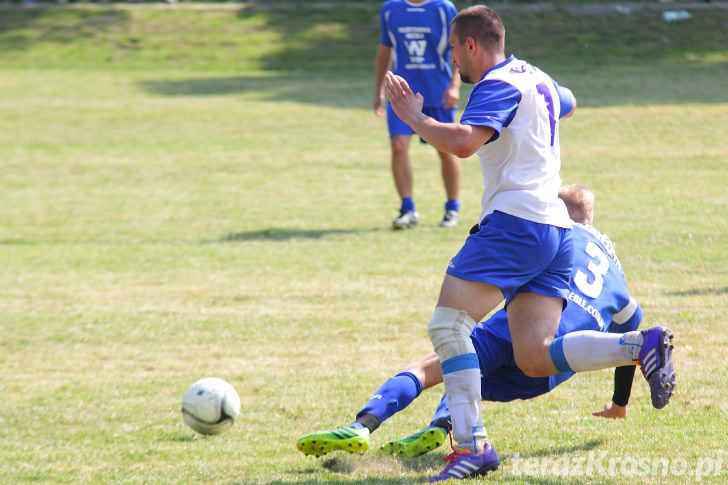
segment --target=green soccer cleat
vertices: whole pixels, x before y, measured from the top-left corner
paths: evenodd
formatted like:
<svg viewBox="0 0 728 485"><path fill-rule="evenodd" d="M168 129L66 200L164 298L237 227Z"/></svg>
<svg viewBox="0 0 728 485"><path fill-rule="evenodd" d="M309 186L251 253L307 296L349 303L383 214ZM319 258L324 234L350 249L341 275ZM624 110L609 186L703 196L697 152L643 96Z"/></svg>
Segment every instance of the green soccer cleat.
<svg viewBox="0 0 728 485"><path fill-rule="evenodd" d="M332 430L319 432L307 435L299 439L296 445L299 451L307 455L312 455L319 457L336 450L347 451L351 453L357 452L361 455L369 449L369 430L366 428L360 428L342 427Z"/></svg>
<svg viewBox="0 0 728 485"><path fill-rule="evenodd" d="M402 439L388 442L380 447L380 451L391 454L396 454L401 456L414 457L421 455L435 449L443 444L448 433L445 429L436 426L432 426Z"/></svg>

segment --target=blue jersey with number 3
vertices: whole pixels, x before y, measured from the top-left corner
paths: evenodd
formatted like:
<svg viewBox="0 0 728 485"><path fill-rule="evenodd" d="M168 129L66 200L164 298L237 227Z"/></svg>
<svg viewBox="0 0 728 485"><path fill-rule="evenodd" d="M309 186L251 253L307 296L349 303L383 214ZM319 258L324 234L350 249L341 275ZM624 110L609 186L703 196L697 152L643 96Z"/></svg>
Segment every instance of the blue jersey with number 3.
<svg viewBox="0 0 728 485"><path fill-rule="evenodd" d="M380 40L381 44L392 49L392 71L405 79L415 93L419 92L424 98L424 107L443 107L442 98L452 78L452 72L448 42L450 22L458 12L450 0L427 0L417 3L404 0L390 0L385 2L380 10L381 33Z"/></svg>

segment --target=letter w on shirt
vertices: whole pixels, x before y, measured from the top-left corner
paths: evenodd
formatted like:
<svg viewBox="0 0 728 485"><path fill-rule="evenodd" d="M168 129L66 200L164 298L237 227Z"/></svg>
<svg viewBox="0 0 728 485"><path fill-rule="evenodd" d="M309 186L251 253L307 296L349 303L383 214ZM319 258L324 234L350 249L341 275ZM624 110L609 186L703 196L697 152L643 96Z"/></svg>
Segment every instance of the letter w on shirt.
<svg viewBox="0 0 728 485"><path fill-rule="evenodd" d="M427 40L412 40L408 41L405 41L405 44L410 56L423 56L425 52L427 44Z"/></svg>

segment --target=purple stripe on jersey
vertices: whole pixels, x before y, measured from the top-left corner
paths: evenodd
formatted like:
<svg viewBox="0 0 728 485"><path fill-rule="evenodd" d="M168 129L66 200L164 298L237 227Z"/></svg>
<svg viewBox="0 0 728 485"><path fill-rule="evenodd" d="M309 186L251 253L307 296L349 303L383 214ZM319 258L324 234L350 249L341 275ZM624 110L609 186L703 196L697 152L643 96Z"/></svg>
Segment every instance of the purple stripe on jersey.
<svg viewBox="0 0 728 485"><path fill-rule="evenodd" d="M554 102L552 97L551 92L548 88L545 83L540 83L536 86L538 92L543 96L546 102L547 107L549 114L549 121L551 133L551 141L550 145L554 147L556 122Z"/></svg>

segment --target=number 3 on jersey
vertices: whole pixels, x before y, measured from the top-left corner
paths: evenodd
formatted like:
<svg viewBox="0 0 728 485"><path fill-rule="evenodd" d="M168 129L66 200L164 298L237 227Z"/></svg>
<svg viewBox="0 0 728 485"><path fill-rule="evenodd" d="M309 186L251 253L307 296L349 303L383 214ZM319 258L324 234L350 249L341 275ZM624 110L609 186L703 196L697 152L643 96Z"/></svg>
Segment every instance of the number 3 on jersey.
<svg viewBox="0 0 728 485"><path fill-rule="evenodd" d="M591 298L597 298L601 293L604 282L604 277L609 269L609 260L602 250L594 243L590 241L586 246L585 251L593 260L589 262L587 269L592 277L581 270L577 271L574 277L574 282L579 290L587 296ZM590 278L594 281L589 282Z"/></svg>

